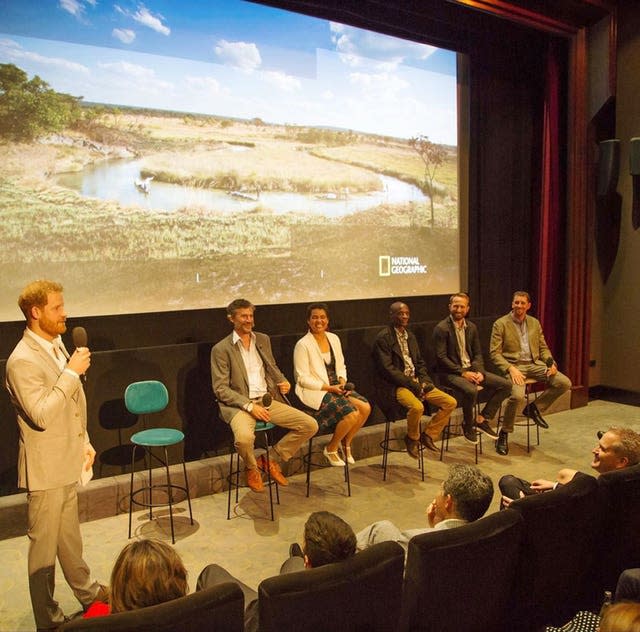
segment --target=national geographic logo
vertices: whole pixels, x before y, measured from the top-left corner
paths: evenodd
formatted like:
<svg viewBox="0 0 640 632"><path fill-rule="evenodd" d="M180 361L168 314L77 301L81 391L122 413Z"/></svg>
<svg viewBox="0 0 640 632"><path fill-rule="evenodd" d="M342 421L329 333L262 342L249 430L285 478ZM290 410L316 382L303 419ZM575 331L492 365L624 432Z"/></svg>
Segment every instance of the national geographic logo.
<svg viewBox="0 0 640 632"><path fill-rule="evenodd" d="M421 263L419 257L395 256L390 256L379 256L379 276L384 277L395 275L427 274L427 265Z"/></svg>

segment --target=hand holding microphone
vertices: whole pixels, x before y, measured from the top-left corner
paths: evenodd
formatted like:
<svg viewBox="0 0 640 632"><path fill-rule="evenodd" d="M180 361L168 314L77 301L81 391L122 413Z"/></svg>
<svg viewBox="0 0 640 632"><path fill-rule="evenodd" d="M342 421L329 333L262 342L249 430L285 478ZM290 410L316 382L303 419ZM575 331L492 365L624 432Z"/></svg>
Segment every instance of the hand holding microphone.
<svg viewBox="0 0 640 632"><path fill-rule="evenodd" d="M83 382L86 382L86 372L90 365L90 352L87 346L88 339L86 330L82 327L74 327L72 331L72 337L73 343L76 348L69 360L67 364L68 368L80 375Z"/></svg>
<svg viewBox="0 0 640 632"><path fill-rule="evenodd" d="M344 396L348 396L351 391L355 390L355 386L353 382L347 382L342 385L343 394Z"/></svg>
<svg viewBox="0 0 640 632"><path fill-rule="evenodd" d="M556 374L558 370L554 360L553 357L548 357L545 362L547 369L546 373L547 377L550 377Z"/></svg>

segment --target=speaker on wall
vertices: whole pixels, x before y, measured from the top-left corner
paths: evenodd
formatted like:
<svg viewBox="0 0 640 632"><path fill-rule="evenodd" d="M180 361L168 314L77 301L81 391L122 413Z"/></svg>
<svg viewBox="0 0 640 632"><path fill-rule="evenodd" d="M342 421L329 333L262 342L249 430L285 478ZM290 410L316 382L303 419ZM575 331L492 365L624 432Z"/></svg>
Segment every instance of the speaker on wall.
<svg viewBox="0 0 640 632"><path fill-rule="evenodd" d="M611 195L616 190L618 181L620 161L620 139L611 139L599 143L598 177L597 188L597 193L598 197Z"/></svg>
<svg viewBox="0 0 640 632"><path fill-rule="evenodd" d="M632 201L632 224L634 229L640 228L640 137L630 138L629 161L630 173L632 177L632 188L633 192Z"/></svg>
<svg viewBox="0 0 640 632"><path fill-rule="evenodd" d="M616 192L618 180L620 161L620 142L617 138L599 142L599 157L597 167L596 226L596 248L599 267L603 281L605 283L612 270L617 254L620 237L621 217L621 207L622 197Z"/></svg>
<svg viewBox="0 0 640 632"><path fill-rule="evenodd" d="M635 137L630 139L629 161L630 169L630 175L635 176L640 175L640 137Z"/></svg>

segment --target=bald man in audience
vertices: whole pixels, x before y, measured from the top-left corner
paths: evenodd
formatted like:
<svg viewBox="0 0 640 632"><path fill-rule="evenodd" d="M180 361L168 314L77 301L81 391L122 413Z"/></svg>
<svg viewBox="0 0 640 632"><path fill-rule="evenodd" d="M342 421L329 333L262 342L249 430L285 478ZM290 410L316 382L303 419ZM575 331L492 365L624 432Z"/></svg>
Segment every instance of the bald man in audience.
<svg viewBox="0 0 640 632"><path fill-rule="evenodd" d="M592 450L593 458L590 466L600 474L632 466L640 462L640 434L629 428L610 427L605 433L598 432L598 445ZM581 474L576 470L566 468L559 470L556 481L537 479L531 482L509 475L504 476L500 479L499 484L502 495L502 507L508 507L512 501L527 496L552 490L571 481L575 476Z"/></svg>

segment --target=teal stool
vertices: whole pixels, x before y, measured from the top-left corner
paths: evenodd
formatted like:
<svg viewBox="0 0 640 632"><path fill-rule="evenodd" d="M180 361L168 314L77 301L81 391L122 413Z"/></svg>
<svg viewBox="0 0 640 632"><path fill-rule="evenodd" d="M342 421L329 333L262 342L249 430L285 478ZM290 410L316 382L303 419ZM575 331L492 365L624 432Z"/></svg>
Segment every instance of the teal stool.
<svg viewBox="0 0 640 632"><path fill-rule="evenodd" d="M173 513L173 490L184 491L188 502L191 526L193 520L188 481L184 459L182 457L182 464L184 476L184 487L171 482L167 447L184 441L184 434L179 430L172 428L151 428L136 433L130 438L133 445L132 454L132 465L130 487L129 528L128 538L131 538L133 504L149 508L149 519L153 520L153 507L169 506L172 543L175 544ZM124 399L127 410L136 415L147 415L164 410L169 403L168 391L162 382L154 380L133 382L125 390ZM142 448L148 469L148 485L134 492L133 488L136 451ZM152 484L152 464L153 458L165 468L166 476L166 483ZM168 500L153 501L153 489L165 489ZM148 500L137 500L136 496L148 493ZM162 451L163 457L153 452Z"/></svg>

